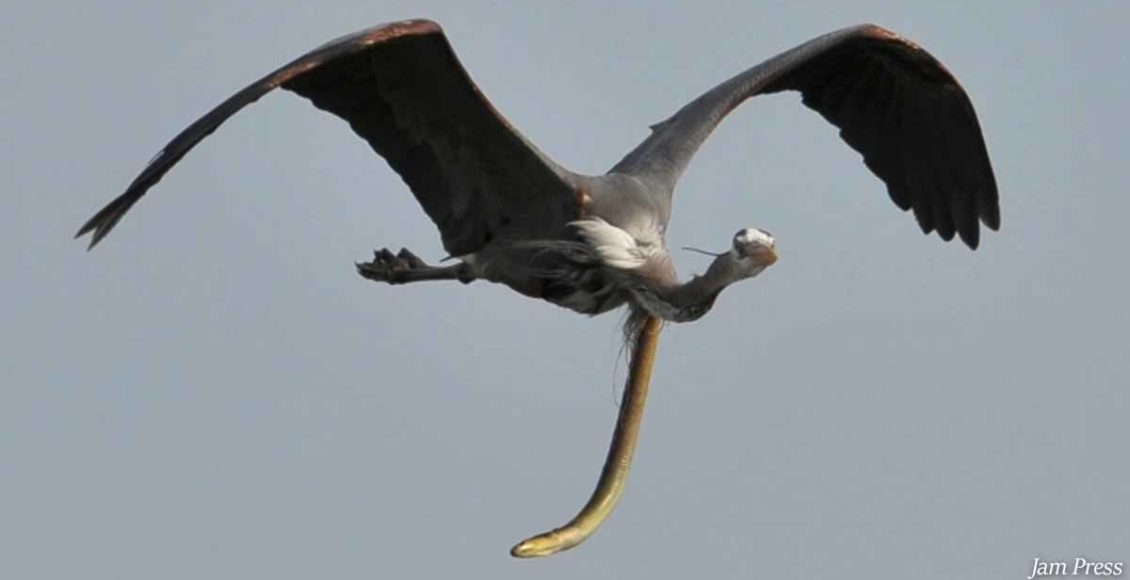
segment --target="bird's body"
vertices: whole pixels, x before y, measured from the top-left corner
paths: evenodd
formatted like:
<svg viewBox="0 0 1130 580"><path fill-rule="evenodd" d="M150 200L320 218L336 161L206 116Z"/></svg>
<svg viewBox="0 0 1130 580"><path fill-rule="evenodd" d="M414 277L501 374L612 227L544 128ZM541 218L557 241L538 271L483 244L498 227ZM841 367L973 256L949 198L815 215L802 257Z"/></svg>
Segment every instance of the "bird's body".
<svg viewBox="0 0 1130 580"><path fill-rule="evenodd" d="M611 175L598 178L572 175L566 177L578 193L574 213L569 215L552 231L532 236L510 235L504 230L476 252L457 257L467 265L474 278L501 283L529 296L542 299L584 314L595 315L614 309L632 300L630 288L637 279L665 285L677 285L677 279L664 238L668 216L662 207L653 204L644 185L631 176Z"/></svg>
<svg viewBox="0 0 1130 580"><path fill-rule="evenodd" d="M289 89L344 120L398 173L439 230L445 251L458 260L453 266L429 266L406 249L397 254L384 250L357 268L364 277L394 284L428 280L487 280L590 316L630 304L629 331L641 340L640 371L633 364L632 383L646 384L661 319L680 322L697 319L711 308L717 295L732 282L755 276L777 260L773 237L757 229L742 229L733 237L731 250L718 254L704 274L679 283L665 240L675 185L698 148L727 114L750 97L789 90L801 92L804 103L840 129L841 138L861 154L867 167L886 183L888 194L899 209L912 210L923 232L936 231L946 241L958 236L974 250L980 241L980 223L997 230L1000 220L997 190L986 148L970 99L951 74L923 48L881 27L865 24L825 34L760 63L707 91L652 128L649 135L603 176L581 175L559 166L518 133L489 103L460 64L440 27L429 20L413 20L377 26L327 43L247 86L181 132L149 163L126 190L79 229L97 244L130 208L190 150L236 112L276 88ZM515 549L515 555L545 554L581 541L572 536L571 544L529 545Z"/></svg>

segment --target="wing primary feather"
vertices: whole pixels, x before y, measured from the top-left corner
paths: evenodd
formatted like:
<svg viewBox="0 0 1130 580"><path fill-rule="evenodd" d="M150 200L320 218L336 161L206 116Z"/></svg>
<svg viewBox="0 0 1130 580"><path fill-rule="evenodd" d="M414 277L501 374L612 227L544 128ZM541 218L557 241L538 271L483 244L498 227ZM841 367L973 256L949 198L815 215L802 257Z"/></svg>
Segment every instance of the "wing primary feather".
<svg viewBox="0 0 1130 580"><path fill-rule="evenodd" d="M874 61L861 55L847 61L843 65L849 86L832 117L836 120L836 124L853 133L861 136L864 132L856 129L862 129L861 118L867 109L870 96L874 87L872 83L873 77L877 72L878 66Z"/></svg>
<svg viewBox="0 0 1130 580"><path fill-rule="evenodd" d="M915 94L907 93L902 104L903 121L898 138L901 145L900 149L902 164L906 173L907 193L913 204L915 216L923 233L928 234L936 229L937 225L932 194L926 187L923 175L923 156L926 152L921 142L923 120L919 108L919 103Z"/></svg>
<svg viewBox="0 0 1130 580"><path fill-rule="evenodd" d="M920 133L909 137L918 143L920 154L919 162L920 180L929 197L933 212L936 230L945 241L952 240L956 232L954 223L944 187L947 179L946 168L948 153L943 146L936 99L927 94L919 102L918 114L921 115Z"/></svg>
<svg viewBox="0 0 1130 580"><path fill-rule="evenodd" d="M897 154L899 143L896 137L900 130L901 110L898 106L898 80L884 70L879 82L870 112L870 119L873 124L875 137L865 158L865 162L873 173L887 184L888 195L897 207L905 211L911 209L911 204L905 194L905 169L899 161Z"/></svg>
<svg viewBox="0 0 1130 580"><path fill-rule="evenodd" d="M979 229L977 211L975 204L977 181L975 177L977 159L968 145L973 141L967 125L963 121L959 104L947 98L944 102L944 110L939 117L942 121L940 128L945 144L945 150L958 157L955 163L950 164L949 178L953 189L949 192L950 206L956 228L963 241L972 249L976 249L979 244Z"/></svg>

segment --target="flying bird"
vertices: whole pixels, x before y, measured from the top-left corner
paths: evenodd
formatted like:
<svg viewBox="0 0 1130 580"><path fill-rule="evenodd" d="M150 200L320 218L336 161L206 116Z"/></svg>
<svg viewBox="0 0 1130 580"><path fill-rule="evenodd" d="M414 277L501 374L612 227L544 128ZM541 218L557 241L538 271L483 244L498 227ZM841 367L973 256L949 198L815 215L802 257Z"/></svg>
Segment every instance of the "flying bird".
<svg viewBox="0 0 1130 580"><path fill-rule="evenodd" d="M695 153L725 116L751 96L798 90L804 103L838 128L844 141L862 155L864 163L884 184L895 206L913 213L923 233L935 232L947 242L957 236L973 250L979 245L981 223L994 231L1000 226L999 193L971 100L952 74L928 52L904 37L874 24L857 25L819 36L748 69L714 87L651 128L651 133L603 176L582 175L563 168L530 143L494 109L463 68L439 25L423 19L383 24L331 41L257 80L204 115L171 140L122 193L82 226L75 237L90 234L92 248L112 230L126 212L198 143L239 110L276 88L289 90L342 119L398 173L437 228L453 264L429 265L405 248L396 253L384 248L356 268L364 278L396 285L429 280L490 281L583 314L594 315L628 305L625 336L633 348L628 383L608 457L591 500L568 524L518 543L511 554L522 557L547 555L582 543L608 515L623 490L635 445L662 321L689 322L708 313L721 291L734 282L757 276L777 260L775 237L758 228L741 229L731 238L729 250L717 254L703 275L679 282L665 239L674 187Z"/></svg>

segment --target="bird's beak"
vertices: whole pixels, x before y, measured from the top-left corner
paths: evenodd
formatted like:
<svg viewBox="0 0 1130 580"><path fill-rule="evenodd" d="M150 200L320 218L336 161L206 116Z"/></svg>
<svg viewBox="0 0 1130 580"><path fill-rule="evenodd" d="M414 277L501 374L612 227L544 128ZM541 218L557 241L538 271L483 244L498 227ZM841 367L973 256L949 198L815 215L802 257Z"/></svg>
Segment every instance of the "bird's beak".
<svg viewBox="0 0 1130 580"><path fill-rule="evenodd" d="M778 259L778 255L774 247L766 245L760 245L753 251L753 256L761 265L768 266L774 264Z"/></svg>

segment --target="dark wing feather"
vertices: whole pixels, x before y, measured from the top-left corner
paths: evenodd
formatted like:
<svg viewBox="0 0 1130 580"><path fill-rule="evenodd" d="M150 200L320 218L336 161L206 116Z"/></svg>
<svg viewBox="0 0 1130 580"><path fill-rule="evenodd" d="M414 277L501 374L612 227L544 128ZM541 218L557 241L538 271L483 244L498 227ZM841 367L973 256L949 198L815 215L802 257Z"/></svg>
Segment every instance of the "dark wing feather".
<svg viewBox="0 0 1130 580"><path fill-rule="evenodd" d="M539 152L499 115L466 74L438 25L425 19L378 26L335 40L297 59L240 91L181 132L153 159L123 193L89 220L75 237L92 232L91 248L103 238L134 203L194 146L236 112L279 86L310 99L316 106L340 117L399 173L442 234L445 249L452 255L470 254L499 234L517 238L546 235L576 217L576 198L565 171Z"/></svg>
<svg viewBox="0 0 1130 580"><path fill-rule="evenodd" d="M682 108L671 118L653 127L653 133L610 171L639 176L669 194L691 158L723 117L751 96L788 90L801 91L804 104L838 127L845 142L861 153L868 168L886 183L891 200L903 210L912 209L923 232L937 231L947 241L957 234L973 249L979 243L979 221L995 231L1001 225L997 187L976 115L967 94L942 64L919 46L883 28L868 24L840 30L817 38L774 57L726 81Z"/></svg>

